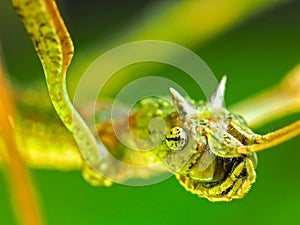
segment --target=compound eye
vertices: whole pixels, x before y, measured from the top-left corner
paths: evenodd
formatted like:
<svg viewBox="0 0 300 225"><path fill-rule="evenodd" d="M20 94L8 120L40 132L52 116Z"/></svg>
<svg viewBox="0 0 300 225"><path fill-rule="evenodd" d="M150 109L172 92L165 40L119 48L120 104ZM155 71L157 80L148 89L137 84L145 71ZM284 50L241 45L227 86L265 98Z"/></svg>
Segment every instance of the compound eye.
<svg viewBox="0 0 300 225"><path fill-rule="evenodd" d="M183 128L179 127L173 127L166 136L166 143L169 148L174 151L183 149L187 143L188 139L187 134L184 130Z"/></svg>

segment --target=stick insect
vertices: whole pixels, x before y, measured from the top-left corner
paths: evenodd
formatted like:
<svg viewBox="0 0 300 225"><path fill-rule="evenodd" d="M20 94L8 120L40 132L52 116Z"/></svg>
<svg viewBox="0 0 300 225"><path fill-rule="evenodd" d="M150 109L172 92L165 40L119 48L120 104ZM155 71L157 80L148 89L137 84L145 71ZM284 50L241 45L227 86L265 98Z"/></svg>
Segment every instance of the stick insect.
<svg viewBox="0 0 300 225"><path fill-rule="evenodd" d="M153 98L146 99L140 102L135 111L130 117L132 128L141 134L149 133L147 122L152 118L158 116L163 119L168 126L161 144L147 155L146 163L156 157L155 161L163 161L169 170L173 172L186 190L212 201L230 201L237 198L241 198L248 192L256 177L255 170L257 161L256 152L273 146L292 138L300 133L300 122L298 121L278 130L265 135L260 135L253 132L242 117L230 112L224 107L222 99L224 95L226 79L224 78L208 103L189 101L174 89L170 90L173 100L172 104ZM95 158L94 155L99 151L98 147L91 139L90 133L69 99L65 86L65 76L73 54L73 47L71 39L63 22L53 2L46 2L42 8L45 14L37 13L34 9L42 3L38 1L34 3L30 1L26 2L15 0L14 5L22 19L29 35L32 39L43 66L51 100L59 116L64 124L71 133L77 132L77 143L84 151L83 158L92 158L94 164L84 164L84 175L90 182L109 186L112 182L97 173L97 167L103 166L98 162L107 162L108 170L112 170L105 158ZM101 148L107 148L111 153L120 154L119 159L125 161L131 158L131 151L115 140L114 134L110 132L111 121L99 125L98 132L103 141ZM122 175L122 168L117 168L113 173ZM133 174L123 177L127 180Z"/></svg>

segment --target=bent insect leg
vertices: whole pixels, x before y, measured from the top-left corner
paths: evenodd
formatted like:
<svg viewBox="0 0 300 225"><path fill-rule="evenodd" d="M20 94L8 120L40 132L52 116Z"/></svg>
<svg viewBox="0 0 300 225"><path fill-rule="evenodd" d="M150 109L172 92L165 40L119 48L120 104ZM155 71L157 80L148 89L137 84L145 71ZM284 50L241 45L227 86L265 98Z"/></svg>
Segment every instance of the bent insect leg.
<svg viewBox="0 0 300 225"><path fill-rule="evenodd" d="M256 175L253 164L250 158L246 157L243 160L235 165L227 178L223 181L217 184L213 184L211 185L207 183L197 182L194 181L189 178L179 174L176 174L176 177L185 188L188 191L199 196L200 197L204 197L214 202L219 201L230 201L233 199L241 198L250 190L251 184L255 182ZM246 172L246 174L242 173Z"/></svg>
<svg viewBox="0 0 300 225"><path fill-rule="evenodd" d="M241 154L248 154L254 152L260 151L265 149L270 148L286 141L300 134L300 120L297 121L280 129L262 136L257 136L254 140L255 144L247 146L244 146L238 147L237 152Z"/></svg>

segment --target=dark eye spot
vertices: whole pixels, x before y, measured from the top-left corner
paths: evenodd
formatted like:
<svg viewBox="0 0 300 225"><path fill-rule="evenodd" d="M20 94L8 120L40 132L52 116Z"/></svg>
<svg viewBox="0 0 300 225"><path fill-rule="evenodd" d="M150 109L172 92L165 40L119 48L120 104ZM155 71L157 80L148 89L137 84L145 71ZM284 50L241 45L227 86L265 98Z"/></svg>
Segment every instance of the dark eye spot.
<svg viewBox="0 0 300 225"><path fill-rule="evenodd" d="M173 127L166 136L166 143L169 148L176 151L176 150L180 150L183 149L187 142L187 135L183 128L179 127Z"/></svg>

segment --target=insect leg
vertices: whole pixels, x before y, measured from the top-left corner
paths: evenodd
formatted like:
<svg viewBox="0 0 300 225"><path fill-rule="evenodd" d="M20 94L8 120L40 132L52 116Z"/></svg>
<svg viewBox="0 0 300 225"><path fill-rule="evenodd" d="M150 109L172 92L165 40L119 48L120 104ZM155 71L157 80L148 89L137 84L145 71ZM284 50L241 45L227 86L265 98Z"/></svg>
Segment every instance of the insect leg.
<svg viewBox="0 0 300 225"><path fill-rule="evenodd" d="M229 201L233 199L234 198L241 198L248 191L250 187L250 183L246 184L245 185L245 180L239 177L245 167L245 162L240 162L242 163L237 164L232 171L229 177L225 179L225 181L213 187L209 187L209 188L203 186L200 182L195 189L194 193L199 195L201 197L202 195L209 199L211 201ZM226 191L230 188L231 188L229 192L227 194Z"/></svg>
<svg viewBox="0 0 300 225"><path fill-rule="evenodd" d="M300 134L300 120L297 121L280 129L265 135L259 136L255 138L255 144L248 146L244 146L238 147L237 152L241 154L248 154L252 152L256 152L259 151L275 146L292 138Z"/></svg>
<svg viewBox="0 0 300 225"><path fill-rule="evenodd" d="M247 176L249 181L250 181L251 184L255 182L256 178L255 166L254 165L251 159L247 157L245 159L245 165L246 171L248 176Z"/></svg>
<svg viewBox="0 0 300 225"><path fill-rule="evenodd" d="M245 141L252 142L252 143L256 143L255 141L261 138L261 135L254 133L246 124L242 124L240 123L234 119L233 118L230 122L230 124L232 127L237 133L245 138Z"/></svg>

